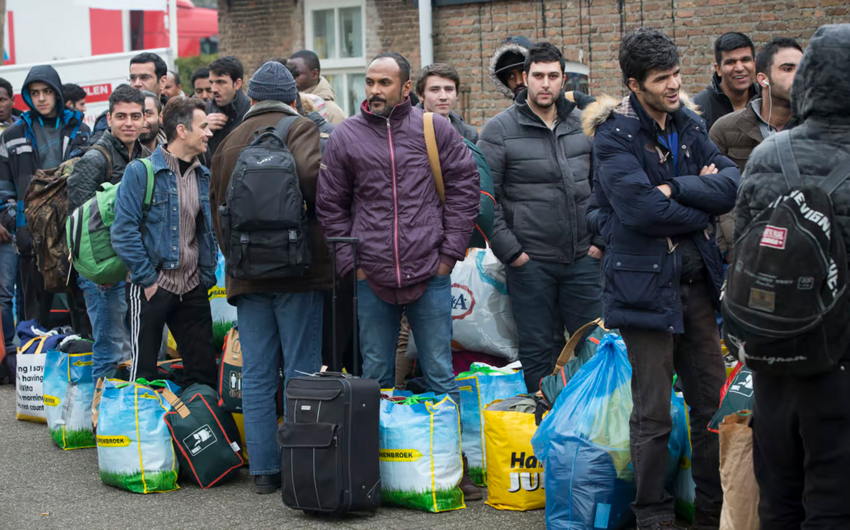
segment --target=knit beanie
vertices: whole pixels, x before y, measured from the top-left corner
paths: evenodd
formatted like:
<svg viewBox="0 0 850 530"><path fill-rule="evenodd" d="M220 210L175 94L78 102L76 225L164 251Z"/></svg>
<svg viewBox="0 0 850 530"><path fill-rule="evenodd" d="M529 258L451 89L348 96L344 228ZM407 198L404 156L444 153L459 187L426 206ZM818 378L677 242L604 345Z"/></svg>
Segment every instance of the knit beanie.
<svg viewBox="0 0 850 530"><path fill-rule="evenodd" d="M295 80L288 69L280 63L274 61L270 61L265 63L256 70L249 82L247 93L249 97L256 101L275 100L286 104L290 104L297 99L297 89Z"/></svg>

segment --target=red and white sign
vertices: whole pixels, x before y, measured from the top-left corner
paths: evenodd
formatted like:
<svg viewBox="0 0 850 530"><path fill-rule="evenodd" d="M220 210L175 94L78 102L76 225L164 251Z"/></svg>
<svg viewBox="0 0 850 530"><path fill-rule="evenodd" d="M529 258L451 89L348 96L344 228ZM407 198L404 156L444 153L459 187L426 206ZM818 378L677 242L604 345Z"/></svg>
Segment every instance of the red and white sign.
<svg viewBox="0 0 850 530"><path fill-rule="evenodd" d="M102 84L88 85L84 85L81 87L86 93L86 104L97 102L108 101L109 98L112 92L112 88L111 83L100 83Z"/></svg>
<svg viewBox="0 0 850 530"><path fill-rule="evenodd" d="M760 242L760 246L763 246L783 250L785 247L787 232L786 228L777 227L766 225L765 229Z"/></svg>

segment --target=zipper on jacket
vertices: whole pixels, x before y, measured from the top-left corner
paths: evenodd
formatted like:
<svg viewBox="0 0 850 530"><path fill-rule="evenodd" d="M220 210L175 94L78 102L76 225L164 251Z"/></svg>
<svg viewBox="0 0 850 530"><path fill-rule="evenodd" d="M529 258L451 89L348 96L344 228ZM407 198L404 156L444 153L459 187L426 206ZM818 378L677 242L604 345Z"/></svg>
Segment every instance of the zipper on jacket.
<svg viewBox="0 0 850 530"><path fill-rule="evenodd" d="M397 179L395 158L390 119L389 115L387 118L387 127L392 176L393 209L394 223L393 231L394 255L394 262L397 281L397 287L401 289L400 257L399 259L399 231L398 208L397 183Z"/></svg>

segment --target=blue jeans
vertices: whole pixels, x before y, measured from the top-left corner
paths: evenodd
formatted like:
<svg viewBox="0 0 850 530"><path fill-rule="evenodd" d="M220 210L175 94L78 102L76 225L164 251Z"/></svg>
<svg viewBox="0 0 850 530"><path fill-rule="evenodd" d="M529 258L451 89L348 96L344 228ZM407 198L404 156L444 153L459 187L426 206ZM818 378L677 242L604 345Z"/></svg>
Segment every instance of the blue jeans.
<svg viewBox="0 0 850 530"><path fill-rule="evenodd" d="M541 378L551 373L565 343L564 328L572 335L583 325L603 315L601 262L587 254L571 264L538 261L533 258L520 267L506 266L507 285L517 329L519 353L528 392L535 393L539 388Z"/></svg>
<svg viewBox="0 0 850 530"><path fill-rule="evenodd" d="M0 318L2 318L2 330L5 340L5 344L8 353L14 351L13 341L15 333L15 317L13 309L13 301L15 297L18 272L18 256L12 243L0 244Z"/></svg>
<svg viewBox="0 0 850 530"><path fill-rule="evenodd" d="M108 287L98 285L79 275L77 281L80 289L83 293L88 315L91 322L94 341L92 375L95 381L109 372L131 356L131 347L129 331L127 324L127 313L128 309L125 282L118 282Z"/></svg>
<svg viewBox="0 0 850 530"><path fill-rule="evenodd" d="M451 342L452 336L451 303L451 276L434 276L428 282L426 290L417 300L406 306L391 304L379 298L373 291L366 280L357 280L358 312L361 350L363 358L363 377L377 380L382 389L393 388L395 383L395 362L401 317L405 309L416 344L422 368L428 389L438 394L449 394L456 403L460 404L458 389L452 366Z"/></svg>
<svg viewBox="0 0 850 530"><path fill-rule="evenodd" d="M323 308L323 292L314 291L302 293L243 294L237 298L237 314L242 352L242 403L246 441L251 475L268 475L280 473L279 448L276 441L277 421L274 398L279 386L279 372L282 364L285 379L319 371L321 367Z"/></svg>

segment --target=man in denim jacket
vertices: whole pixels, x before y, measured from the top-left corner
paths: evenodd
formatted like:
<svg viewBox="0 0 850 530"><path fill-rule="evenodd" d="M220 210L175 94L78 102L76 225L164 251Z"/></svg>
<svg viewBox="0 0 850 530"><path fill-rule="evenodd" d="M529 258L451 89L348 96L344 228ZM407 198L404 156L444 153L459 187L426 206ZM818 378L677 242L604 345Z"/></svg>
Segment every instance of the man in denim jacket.
<svg viewBox="0 0 850 530"><path fill-rule="evenodd" d="M163 127L168 143L160 145L150 157L154 174L154 186L150 211L142 212L147 182L147 169L141 161L133 161L127 166L115 203L115 218L111 231L113 247L129 270L128 282L132 352L131 380L142 378L152 380L157 378L157 359L164 325L168 324L184 361L185 384L199 383L214 386L216 368L212 338L212 319L207 292L216 282L217 246L211 222L209 195L210 173L196 158L206 152L210 132L203 102L195 99L176 98L169 101L163 112Z"/></svg>

